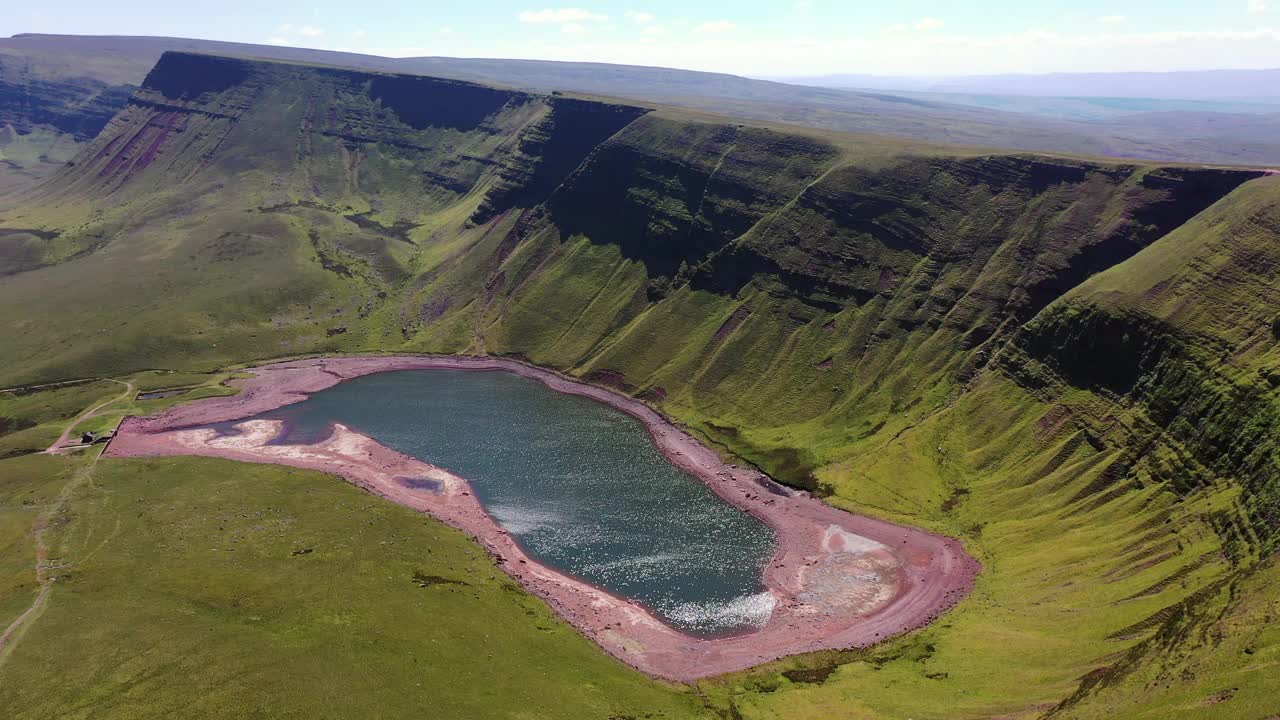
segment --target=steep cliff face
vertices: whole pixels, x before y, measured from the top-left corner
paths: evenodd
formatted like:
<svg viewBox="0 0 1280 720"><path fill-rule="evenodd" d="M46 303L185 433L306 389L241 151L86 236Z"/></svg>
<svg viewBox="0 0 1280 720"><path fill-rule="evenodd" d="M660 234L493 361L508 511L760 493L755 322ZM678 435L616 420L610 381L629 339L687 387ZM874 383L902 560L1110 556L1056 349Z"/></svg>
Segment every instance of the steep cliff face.
<svg viewBox="0 0 1280 720"><path fill-rule="evenodd" d="M527 252L491 276L485 285L504 302L488 321L503 330L498 348L556 364L621 372L633 388L684 386L704 405L736 391L769 397L770 419L781 426L825 413L877 423L916 399L927 388L946 388L974 375L1007 335L1086 277L1127 259L1257 174L1244 172L1170 170L1009 156L943 158L899 157L872 167L839 163L835 148L808 140L728 126L684 125L646 117L601 147L552 197L545 214L518 228ZM599 297L549 277L545 269L559 258L582 257L576 238L585 237L601 253L614 253L608 267L635 299L606 309L582 305ZM567 344L566 332L527 332L509 313L531 317L550 304L563 313L596 318L606 312L616 313L592 327L614 328L608 340ZM744 375L741 365L759 356L760 367ZM719 412L732 413L737 401L726 400Z"/></svg>
<svg viewBox="0 0 1280 720"><path fill-rule="evenodd" d="M64 193L68 187L89 193L115 192L131 184L135 193L187 181L208 167L210 176L273 172L284 176L272 180L314 200L334 200L367 191L381 192L379 170L415 186L403 191L432 196L445 202L466 194L510 152L511 137L549 110L539 97L452 81L412 76L396 76L168 52L122 111L55 188Z"/></svg>
<svg viewBox="0 0 1280 720"><path fill-rule="evenodd" d="M1272 178L1249 183L1126 261L1083 282L1016 332L997 364L1000 375L1054 408L1062 436L1082 437L1097 459L1095 477L1076 492L1076 502L1104 509L1127 503L1148 517L1120 556L1115 577L1145 576L1151 585L1138 598L1166 595L1169 587L1183 590L1151 608L1151 614L1113 632L1112 639L1143 639L1122 656L1099 662L1078 689L1054 708L1051 717L1103 717L1126 713L1174 716L1188 705L1224 705L1222 717L1244 716L1273 704L1275 687L1255 673L1257 655L1277 652L1263 617L1274 612L1275 552L1280 542L1280 467L1275 440L1280 436L1280 339L1276 319L1280 185Z"/></svg>
<svg viewBox="0 0 1280 720"><path fill-rule="evenodd" d="M1004 365L1029 373L1040 364L1049 378L1108 397L1136 410L1139 418L1129 432L1141 440L1129 466L1167 455L1149 476L1189 496L1226 479L1244 488L1238 531L1229 538L1233 557L1267 554L1280 543L1280 460L1274 439L1280 436L1280 409L1275 398L1280 385L1275 304L1279 299L1275 282L1280 256L1273 241L1278 215L1263 189L1273 181L1237 194L1230 205L1207 212L1123 265L1093 278L1020 330ZM1128 468L1119 482L1134 482L1140 474Z"/></svg>
<svg viewBox="0 0 1280 720"><path fill-rule="evenodd" d="M651 276L671 278L681 269L703 261L793 198L837 159L838 149L824 142L762 129L650 117L634 124L597 150L548 203L549 216L565 235L585 235L600 243L617 245L624 255L644 263Z"/></svg>
<svg viewBox="0 0 1280 720"><path fill-rule="evenodd" d="M1212 204L1253 175L1238 172L1161 170L1006 156L949 160L913 159L879 172L844 167L813 184L770 224L736 244L732 255L705 268L710 286L733 290L756 273L740 273L740 267L775 268L786 284L816 300L840 304L849 299L864 303L877 293L891 294L924 257L932 260L936 279L962 266L988 269L953 305L944 299L901 323L939 322L956 309L964 315L952 320L956 327L972 327L994 308L976 309L986 299L1001 298L1004 310L1023 321L1092 274L1119 263ZM930 283L940 295L955 290Z"/></svg>
<svg viewBox="0 0 1280 720"><path fill-rule="evenodd" d="M473 216L475 222L484 223L501 213L516 207L526 208L535 206L546 200L585 159L602 143L648 111L638 107L552 97L550 101L550 112L538 123L521 136L519 151L510 160L497 183Z"/></svg>

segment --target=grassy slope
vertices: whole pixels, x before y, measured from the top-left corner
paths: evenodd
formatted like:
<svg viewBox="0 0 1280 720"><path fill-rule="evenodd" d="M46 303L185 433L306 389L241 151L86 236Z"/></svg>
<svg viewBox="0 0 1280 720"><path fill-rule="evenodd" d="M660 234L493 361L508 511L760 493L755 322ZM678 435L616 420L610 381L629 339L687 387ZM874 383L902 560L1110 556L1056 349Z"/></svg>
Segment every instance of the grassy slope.
<svg viewBox="0 0 1280 720"><path fill-rule="evenodd" d="M0 417L5 421L5 432L0 433L0 458L41 451L50 446L61 434L67 424L83 410L120 393L120 386L110 382L96 381L37 391L0 391Z"/></svg>
<svg viewBox="0 0 1280 720"><path fill-rule="evenodd" d="M0 228L49 228L56 236L40 243L28 261L33 270L8 278L0 289L0 303L16 306L41 296L41 312L13 314L5 326L10 352L44 360L28 366L26 377L75 377L132 371L142 357L150 367L199 362L206 366L347 345L423 265L455 225L472 212L504 171L521 166L520 141L534 130L563 121L553 102L535 97L439 82L434 94L418 79L384 76L405 85L398 108L410 118L439 111L445 118L421 118L419 128L397 119L393 103L374 100L362 74L277 65L236 84L237 67L214 70L231 76L226 87L185 106L179 90L144 92L72 166L36 196L4 213ZM448 116L450 104L479 106L478 115L464 122ZM603 112L600 128L625 121L633 109ZM566 123L566 131L592 135L592 129ZM0 251L7 241L28 242L21 236L0 236ZM84 203L86 195L109 198L106 202ZM404 96L429 98L417 108Z"/></svg>
<svg viewBox="0 0 1280 720"><path fill-rule="evenodd" d="M1214 209L1123 265L1093 278L1068 296L1070 304L1107 314L1153 318L1172 334L1174 350L1147 364L1149 376L1163 381L1133 392L1139 409L1162 428L1157 443L1182 450L1177 456L1160 458L1182 480L1180 492L1194 496L1223 491L1240 493L1226 506L1200 516L1218 526L1232 569L1200 602L1173 609L1155 634L1086 685L1058 709L1056 717L1098 717L1115 713L1136 717L1268 717L1280 711L1274 663L1280 640L1270 628L1276 611L1275 531L1280 490L1273 444L1277 431L1277 345L1275 264L1278 260L1275 234L1280 183L1273 178L1243 188L1229 205ZM1176 402L1178 419L1170 420L1169 402ZM1270 556L1254 565L1254 553Z"/></svg>
<svg viewBox="0 0 1280 720"><path fill-rule="evenodd" d="M0 461L0 629L6 628L30 606L38 588L35 570L36 552L32 537L33 523L48 507L68 479L71 467L45 456L28 456ZM0 654L0 664L4 663L4 656Z"/></svg>
<svg viewBox="0 0 1280 720"><path fill-rule="evenodd" d="M1118 662L1132 650L1136 668L1153 667L1142 643L1163 633L1186 599L1203 601L1253 568L1266 544L1265 491L1240 458L1179 433L1154 433L1162 401L1193 386L1126 356L1057 343L1087 331L1085 305L1138 313L1138 328L1164 323L1190 356L1241 358L1218 369L1265 399L1253 415L1266 416L1273 345L1255 331L1270 330L1267 275L1274 239L1275 179L1249 183L1182 228L1185 219L1231 190L1214 174L1065 160L945 152L718 125L663 112L636 122L597 150L538 209L500 208L482 223L470 220L498 178L532 178L524 138L544 136L513 116L502 132L454 135L496 158L503 171L406 187L406 169L453 167L460 161L359 143L361 179L353 182L351 149L305 127L306 97L329 93L373 131L413 136L353 92L293 70L267 85L221 142L233 148L182 182L190 156L177 152L122 183L96 218L83 210L101 175L76 173L77 192L16 209L13 221L59 223L68 230L49 248L49 266L0 281L0 307L16 308L4 370L14 381L122 373L155 366L197 369L299 351L416 350L513 353L642 395L705 436L789 481L822 489L839 506L924 525L962 537L987 566L974 597L927 630L866 652L795 659L700 688L720 710L748 717L1034 717L1074 693L1086 675L1124 681ZM412 221L408 247L343 216L368 209L384 227ZM1107 367L1128 364L1149 374L1149 385L1097 384ZM84 259L55 262L88 241L98 227L111 230L111 242ZM156 116L142 114L116 120L135 131ZM1071 711L1088 713L1096 696L1084 691ZM1213 299L1210 313L1174 298ZM1242 591L1241 612L1258 604L1257 595ZM1204 710L1233 718L1231 701ZM443 190L461 178L472 183L466 192Z"/></svg>
<svg viewBox="0 0 1280 720"><path fill-rule="evenodd" d="M103 460L72 498L52 540L59 575L50 604L7 660L0 675L0 705L17 711L8 717L361 717L419 717L426 707L444 717L558 718L641 716L680 718L703 715L693 694L654 683L604 656L540 602L524 594L463 535L414 512L373 499L334 477L270 467L191 459L152 461ZM35 458L0 462L0 485L7 499L56 495L58 475L82 460ZM5 582L1 607L11 610L15 599L30 602L28 586ZM0 530L15 546L32 510L11 522L6 510ZM28 562L21 552L5 552L5 569ZM46 478L43 485L28 480L34 473Z"/></svg>
<svg viewBox="0 0 1280 720"><path fill-rule="evenodd" d="M1272 491L1256 475L1203 447L1216 416L1198 414L1195 392L1186 390L1184 412L1201 429L1193 434L1152 431L1162 377L1154 359L1146 365L1150 387L1119 396L1105 388L1076 387L1022 354L1012 371L988 371L946 408L899 437L832 469L835 491L855 507L902 517L932 517L937 526L965 537L987 565L974 597L936 627L845 663L817 688L773 676L774 692L756 695L751 677L725 687L748 717L821 717L851 705L871 717L1037 716L1052 709L1055 717L1266 717L1278 710L1272 668L1280 646L1268 627L1276 608L1274 559L1264 560L1274 527L1258 510ZM1097 301L1114 312L1134 313L1168 325L1192 352L1216 351L1211 389L1229 380L1255 390L1274 409L1273 383L1262 382L1274 363L1270 270L1275 249L1274 221L1280 182L1254 182L1184 228L1075 290L1050 312ZM1101 377L1103 367L1128 361L1122 353L1094 353L1080 342L1070 349ZM1226 412L1263 422L1266 410L1227 397L1218 402ZM1081 680L1087 680L1061 707L1052 698ZM932 513L920 496L951 500ZM1274 423L1255 447L1269 449L1276 432Z"/></svg>
<svg viewBox="0 0 1280 720"><path fill-rule="evenodd" d="M1019 313L989 300L1032 296L1044 284L1036 269L1058 268L1073 251L1045 240L1080 235L1079 216L1100 217L1102 226L1133 211L1132 181L1120 177L1111 190L1097 178L1065 192L1066 206L1044 197L1022 218L993 208L1027 202L1021 189L993 199L990 185L961 206L966 219L940 216L934 226L953 248L949 265L907 257L899 289L832 316L785 294L786 287L756 283L729 297L685 286L654 306L643 301L647 276L625 245L598 245L579 240L540 250L536 241L516 251L502 269L514 292L484 331L485 349L519 353L642 393L662 389L662 408L782 477L800 480L811 471L843 507L934 527L965 538L988 567L973 598L935 627L871 653L782 663L772 670L711 684L720 701L748 717L826 717L860 708L866 717L1037 717L1074 690L1085 675L1108 668L1125 649L1157 629L1177 604L1248 566L1260 548L1232 548L1231 526L1246 527L1238 479L1227 477L1191 493L1175 488L1169 462L1186 448L1174 440L1121 481L1133 440L1114 421L1144 423L1145 414L1121 398L1074 386L1047 371L1038 383L992 368L968 386L958 380L1010 338L998 330ZM1275 207L1274 182L1258 181L1215 210L1217 216L1247 218L1251 206ZM1116 270L1144 265L1149 254L1182 252L1187 238L1201 238L1203 218ZM454 350L458 326L441 319L422 348ZM840 232L780 213L767 221L773 234L786 222L801 223L796 238ZM974 327L996 327L995 339L967 353ZM994 248L983 245L988 233L1027 240ZM1272 226L1260 223L1249 247L1266 247ZM822 684L798 669L813 665L834 670ZM878 257L887 264L904 251L888 242ZM649 238L680 222L657 222L650 215ZM986 205L997 213L985 219L973 210ZM961 176L964 168L948 167L941 178ZM917 178L911 187L927 189L931 179ZM1234 707L1221 703L1220 716L1231 717ZM986 226L1014 216L1014 225ZM922 303L921 288L936 300Z"/></svg>
<svg viewBox="0 0 1280 720"><path fill-rule="evenodd" d="M15 132L7 133L0 128L0 196L31 186L53 174L78 153L83 144L67 133L60 133L48 128L38 128L27 134L19 135Z"/></svg>
<svg viewBox="0 0 1280 720"><path fill-rule="evenodd" d="M1173 716L1191 718L1247 717L1274 718L1280 693L1280 637L1274 624L1280 605L1274 589L1280 577L1274 557L1251 572L1244 574L1202 603L1171 618L1157 635L1132 651L1119 663L1125 671L1069 699L1052 716L1067 718L1164 718Z"/></svg>

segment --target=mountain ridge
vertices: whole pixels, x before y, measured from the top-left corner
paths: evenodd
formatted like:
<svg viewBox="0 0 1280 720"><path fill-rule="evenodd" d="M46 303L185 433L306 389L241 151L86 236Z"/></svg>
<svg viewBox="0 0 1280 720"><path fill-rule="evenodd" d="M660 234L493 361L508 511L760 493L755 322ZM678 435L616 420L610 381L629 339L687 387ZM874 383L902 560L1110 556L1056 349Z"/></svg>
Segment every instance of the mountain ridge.
<svg viewBox="0 0 1280 720"><path fill-rule="evenodd" d="M757 122L797 124L825 130L885 135L921 141L1100 156L1136 157L1155 160L1248 165L1280 162L1280 150L1275 145L1277 115L1248 119L1231 113L1212 113L1210 118L1175 111L1156 133L1137 121L1150 113L1114 118L1045 117L993 107L977 107L940 98L924 99L838 89L796 86L729 75L651 67L545 61L442 58L390 58L297 48L170 38L24 35L0 41L0 69L6 58L16 58L37 70L46 81L63 82L88 73L98 82L137 84L165 50L194 51L358 67L371 70L431 75L541 92L561 91L622 98L628 101L679 107Z"/></svg>

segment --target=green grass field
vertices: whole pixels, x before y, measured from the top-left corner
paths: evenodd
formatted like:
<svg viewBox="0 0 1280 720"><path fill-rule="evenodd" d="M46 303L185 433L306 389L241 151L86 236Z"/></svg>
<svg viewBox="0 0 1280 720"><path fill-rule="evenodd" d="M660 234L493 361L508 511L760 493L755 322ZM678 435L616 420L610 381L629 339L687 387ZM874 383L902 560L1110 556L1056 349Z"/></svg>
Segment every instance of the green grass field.
<svg viewBox="0 0 1280 720"><path fill-rule="evenodd" d="M78 153L84 143L71 135L46 128L38 128L27 134L7 133L0 129L0 196L31 186L51 175Z"/></svg>
<svg viewBox="0 0 1280 720"><path fill-rule="evenodd" d="M7 717L420 717L424 716L518 718L707 717L692 691L650 681L607 657L496 568L491 559L462 534L410 510L374 498L329 475L203 459L100 461L56 518L51 548L57 579L47 608L0 666L0 705L18 711ZM48 501L87 460L39 457L0 462L0 489L7 502L0 526L6 545L0 606L11 616L31 595L31 577L23 581L22 538L38 503ZM14 500L31 499L26 511L10 509ZM414 578L433 578L425 588Z"/></svg>

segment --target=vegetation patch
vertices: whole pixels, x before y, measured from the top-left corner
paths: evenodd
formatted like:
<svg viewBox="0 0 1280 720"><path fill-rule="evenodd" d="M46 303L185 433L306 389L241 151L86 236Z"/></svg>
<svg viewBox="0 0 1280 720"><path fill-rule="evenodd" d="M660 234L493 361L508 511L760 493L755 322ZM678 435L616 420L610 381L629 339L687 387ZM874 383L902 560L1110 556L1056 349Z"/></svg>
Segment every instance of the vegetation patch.
<svg viewBox="0 0 1280 720"><path fill-rule="evenodd" d="M428 574L421 571L416 571L412 577L413 582L420 588L425 588L442 585L469 586L466 582L437 575Z"/></svg>

